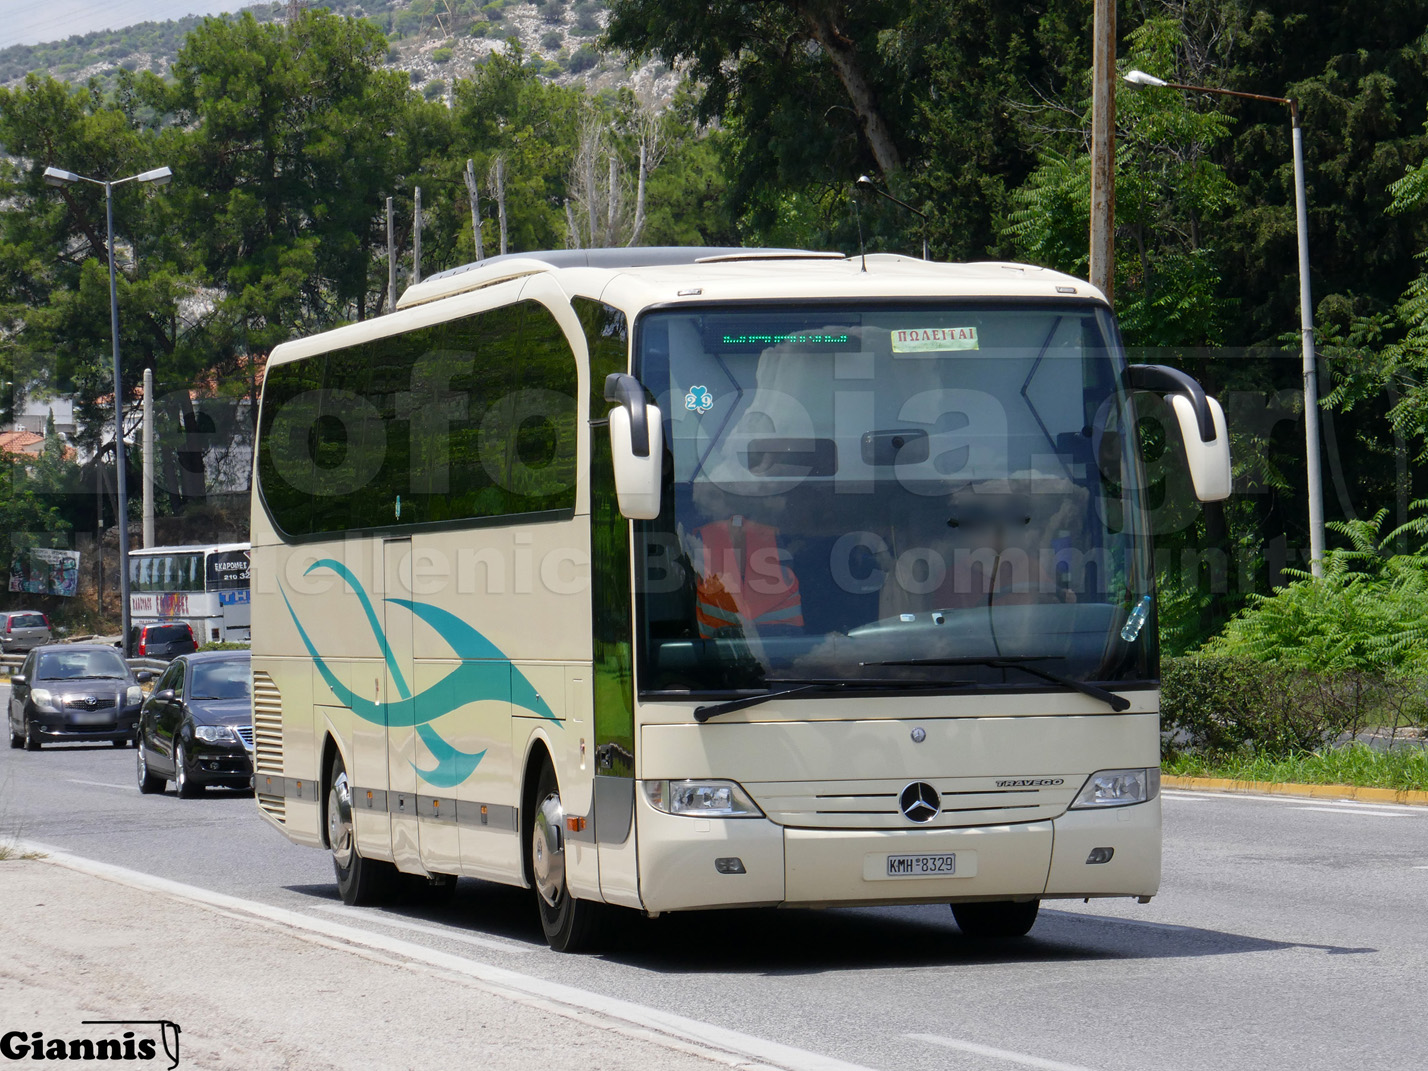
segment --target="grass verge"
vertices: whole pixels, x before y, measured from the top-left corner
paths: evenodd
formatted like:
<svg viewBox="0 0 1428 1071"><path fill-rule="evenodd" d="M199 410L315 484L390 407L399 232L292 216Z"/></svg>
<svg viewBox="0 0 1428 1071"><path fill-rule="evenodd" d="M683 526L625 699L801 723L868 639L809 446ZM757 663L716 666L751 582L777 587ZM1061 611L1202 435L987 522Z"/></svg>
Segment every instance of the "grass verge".
<svg viewBox="0 0 1428 1071"><path fill-rule="evenodd" d="M0 862L14 859L33 860L45 858L45 853L34 851L22 851L12 845L0 844Z"/></svg>
<svg viewBox="0 0 1428 1071"><path fill-rule="evenodd" d="M1278 758L1251 753L1211 755L1180 753L1162 762L1162 771L1169 775L1283 783L1318 784L1340 784L1401 790L1428 790L1428 748L1416 747L1377 751L1359 742L1348 746Z"/></svg>

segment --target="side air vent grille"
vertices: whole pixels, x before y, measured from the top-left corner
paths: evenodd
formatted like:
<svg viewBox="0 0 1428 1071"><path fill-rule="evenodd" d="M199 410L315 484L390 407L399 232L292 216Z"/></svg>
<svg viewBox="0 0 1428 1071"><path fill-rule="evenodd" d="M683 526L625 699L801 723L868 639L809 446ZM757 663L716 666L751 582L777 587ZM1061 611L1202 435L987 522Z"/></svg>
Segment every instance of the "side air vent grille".
<svg viewBox="0 0 1428 1071"><path fill-rule="evenodd" d="M260 787L264 775L272 775L280 784L283 771L282 703L280 693L275 683L266 672L254 672L254 710L253 729L254 767ZM280 796L270 795L259 791L257 796L260 809L279 822L285 821L285 800Z"/></svg>

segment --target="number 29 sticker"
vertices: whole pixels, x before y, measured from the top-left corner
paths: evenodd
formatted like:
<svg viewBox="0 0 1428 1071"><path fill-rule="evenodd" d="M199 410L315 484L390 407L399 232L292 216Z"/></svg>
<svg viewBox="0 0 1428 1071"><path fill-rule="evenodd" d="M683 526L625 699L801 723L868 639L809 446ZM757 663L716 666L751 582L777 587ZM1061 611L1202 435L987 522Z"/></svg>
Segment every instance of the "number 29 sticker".
<svg viewBox="0 0 1428 1071"><path fill-rule="evenodd" d="M708 412L715 402L712 395L703 384L691 387L685 398L685 409L701 414Z"/></svg>

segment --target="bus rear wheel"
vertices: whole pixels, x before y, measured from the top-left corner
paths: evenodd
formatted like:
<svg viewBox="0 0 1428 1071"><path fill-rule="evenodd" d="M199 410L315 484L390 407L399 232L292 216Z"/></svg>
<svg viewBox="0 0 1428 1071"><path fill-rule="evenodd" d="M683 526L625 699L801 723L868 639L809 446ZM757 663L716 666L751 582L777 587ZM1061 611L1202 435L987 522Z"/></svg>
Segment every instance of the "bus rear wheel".
<svg viewBox="0 0 1428 1071"><path fill-rule="evenodd" d="M342 900L347 906L366 906L382 902L392 886L396 873L394 866L388 862L364 858L359 852L356 843L351 798L351 787L341 757L335 755L330 768L326 811L328 842L331 849L338 890Z"/></svg>
<svg viewBox="0 0 1428 1071"><path fill-rule="evenodd" d="M1035 923L1039 910L1040 900L1035 899L1025 902L1008 901L952 904L951 909L958 926L966 937L977 939L1016 938L1025 936Z"/></svg>
<svg viewBox="0 0 1428 1071"><path fill-rule="evenodd" d="M544 934L551 948L563 952L583 952L593 946L600 905L571 896L566 880L565 826L557 779L551 765L545 762L538 776L528 843L528 864L535 888L537 905Z"/></svg>

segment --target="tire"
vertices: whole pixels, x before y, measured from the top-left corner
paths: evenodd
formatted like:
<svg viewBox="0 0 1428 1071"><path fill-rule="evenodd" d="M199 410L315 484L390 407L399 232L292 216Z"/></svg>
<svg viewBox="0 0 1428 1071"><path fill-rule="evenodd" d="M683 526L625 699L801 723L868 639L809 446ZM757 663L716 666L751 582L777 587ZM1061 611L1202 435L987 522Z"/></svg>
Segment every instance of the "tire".
<svg viewBox="0 0 1428 1071"><path fill-rule="evenodd" d="M115 739L111 741L112 746L116 748L123 748L129 746L130 741L125 739Z"/></svg>
<svg viewBox="0 0 1428 1071"><path fill-rule="evenodd" d="M187 758L184 745L181 740L176 746L175 757L175 772L174 779L176 795L180 798L187 799L195 798L203 791L203 784L195 782L188 769Z"/></svg>
<svg viewBox="0 0 1428 1071"><path fill-rule="evenodd" d="M137 748L137 780L139 791L144 794L154 794L163 792L167 779L152 774L149 769L144 749L140 744Z"/></svg>
<svg viewBox="0 0 1428 1071"><path fill-rule="evenodd" d="M564 819L556 776L549 763L543 762L538 776L533 808L525 827L530 831L527 841L527 863L534 887L536 903L543 931L550 946L555 951L575 953L592 949L595 941L600 904L575 898L570 894L565 880Z"/></svg>
<svg viewBox="0 0 1428 1071"><path fill-rule="evenodd" d="M23 731L18 733L11 726L7 716L7 725L10 747L13 749L19 749L23 747L25 742Z"/></svg>
<svg viewBox="0 0 1428 1071"><path fill-rule="evenodd" d="M24 726L24 747L26 751L35 752L40 751L41 743L37 731L34 726L32 720L26 719Z"/></svg>
<svg viewBox="0 0 1428 1071"><path fill-rule="evenodd" d="M394 886L397 872L392 863L363 857L358 849L351 807L351 788L341 757L335 755L329 771L326 810L327 837L332 854L338 890L342 900L347 906L367 906L384 902Z"/></svg>
<svg viewBox="0 0 1428 1071"><path fill-rule="evenodd" d="M951 910L960 929L967 937L977 939L993 939L1020 938L1028 933L1036 921L1040 904L1039 898L1025 902L1000 901L996 902L953 904Z"/></svg>

